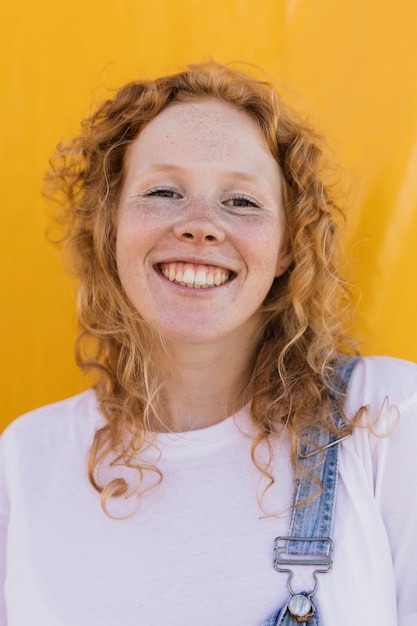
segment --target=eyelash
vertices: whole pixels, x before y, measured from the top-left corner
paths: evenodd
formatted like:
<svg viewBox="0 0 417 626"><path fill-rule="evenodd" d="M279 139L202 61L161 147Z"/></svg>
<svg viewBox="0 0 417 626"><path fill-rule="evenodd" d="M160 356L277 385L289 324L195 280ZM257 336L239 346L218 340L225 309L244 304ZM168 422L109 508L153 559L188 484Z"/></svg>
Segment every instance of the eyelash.
<svg viewBox="0 0 417 626"><path fill-rule="evenodd" d="M259 208L259 204L257 204L254 200L249 197L248 197L244 195L238 194L231 197L231 200L234 201L236 200L246 202L248 206L256 208ZM235 205L238 206L240 205Z"/></svg>
<svg viewBox="0 0 417 626"><path fill-rule="evenodd" d="M166 193L170 193L180 195L174 188L170 187L156 187L147 191L144 195L147 196L172 197L164 195Z"/></svg>

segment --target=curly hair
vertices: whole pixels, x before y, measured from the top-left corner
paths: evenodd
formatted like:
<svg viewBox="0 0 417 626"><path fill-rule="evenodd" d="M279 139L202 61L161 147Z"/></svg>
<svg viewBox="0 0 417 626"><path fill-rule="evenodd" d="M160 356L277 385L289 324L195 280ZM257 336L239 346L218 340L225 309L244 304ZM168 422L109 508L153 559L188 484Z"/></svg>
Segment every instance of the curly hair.
<svg viewBox="0 0 417 626"><path fill-rule="evenodd" d="M117 206L123 184L127 150L146 124L172 103L214 98L243 110L257 123L283 174L284 207L293 261L287 271L275 280L262 306L262 325L257 345L252 356L252 377L250 382L251 418L258 428L252 447L252 459L271 484L273 479L268 467L259 460L256 450L284 425L290 437L293 464L296 469L297 448L307 426L321 424L344 436L352 424L339 431L333 422L334 404L332 390L339 353L355 351L354 345L346 333L351 301L348 283L341 277L339 267L339 228L343 213L332 198L329 173L323 154L320 137L280 98L273 85L221 64L212 62L190 66L181 72L152 80L130 82L103 104L83 123L81 135L69 142L60 143L46 178L60 204L60 220L65 229L62 238L67 248L78 283L78 314L80 330L76 345L77 362L82 370L96 374L95 390L105 424L96 432L89 454L88 471L90 481L100 493L104 510L109 497L127 496L131 491L123 477L102 484L97 475L100 466L109 455L114 463L138 469L138 486L132 491L142 493L144 469L156 472L155 485L163 478L158 468L142 464L138 454L155 419L163 420L158 411L158 393L161 383L152 360L152 346L155 338L123 292L118 275L115 256Z"/></svg>

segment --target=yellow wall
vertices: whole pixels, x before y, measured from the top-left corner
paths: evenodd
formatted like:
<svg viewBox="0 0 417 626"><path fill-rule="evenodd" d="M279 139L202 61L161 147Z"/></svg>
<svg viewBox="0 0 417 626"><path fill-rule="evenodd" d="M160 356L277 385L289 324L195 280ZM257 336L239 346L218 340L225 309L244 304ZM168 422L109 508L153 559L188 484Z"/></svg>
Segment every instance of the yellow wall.
<svg viewBox="0 0 417 626"><path fill-rule="evenodd" d="M47 223L46 206L40 195L43 172L58 140L76 132L78 120L87 113L92 96L99 98L105 85L113 87L136 77L174 70L188 62L213 57L221 61L241 60L259 64L290 89L284 90L298 107L311 112L311 117L325 133L351 178L350 221L347 240L361 299L356 327L364 353L382 353L417 360L416 288L417 248L417 5L415 0L174 0L120 0L116 2L74 0L64 3L53 0L16 0L3 7L1 31L1 213L0 245L1 263L1 360L0 421L5 424L23 411L79 391L84 384L73 363L72 350L75 328L70 282L62 273L59 255L43 238Z"/></svg>

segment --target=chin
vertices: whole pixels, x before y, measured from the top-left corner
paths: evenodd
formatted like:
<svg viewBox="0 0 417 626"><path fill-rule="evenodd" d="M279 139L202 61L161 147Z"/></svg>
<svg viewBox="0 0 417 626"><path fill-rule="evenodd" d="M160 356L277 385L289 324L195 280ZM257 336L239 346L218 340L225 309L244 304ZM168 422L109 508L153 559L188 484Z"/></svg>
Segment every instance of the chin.
<svg viewBox="0 0 417 626"><path fill-rule="evenodd" d="M192 346L206 345L219 340L222 339L222 333L210 333L201 331L192 333L189 328L181 332L180 331L161 334L163 341L174 344L179 344Z"/></svg>

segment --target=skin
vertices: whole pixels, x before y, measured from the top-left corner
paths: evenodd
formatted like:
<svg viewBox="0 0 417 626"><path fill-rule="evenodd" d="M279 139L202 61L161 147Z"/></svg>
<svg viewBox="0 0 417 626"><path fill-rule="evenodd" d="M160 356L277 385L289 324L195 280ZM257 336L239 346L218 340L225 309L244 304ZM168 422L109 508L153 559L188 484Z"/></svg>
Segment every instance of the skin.
<svg viewBox="0 0 417 626"><path fill-rule="evenodd" d="M240 407L248 376L248 365L259 322L258 311L275 278L284 272L291 260L285 238L285 218L282 203L281 172L256 124L248 114L230 105L214 99L202 100L170 105L147 125L129 149L126 164L126 174L118 209L117 232L117 266L122 285L129 299L153 331L163 339L164 349L154 355L165 379L165 410L173 431L200 428L218 422ZM197 288L168 279L175 276L178 280L186 269L185 278L210 283L211 287Z"/></svg>

